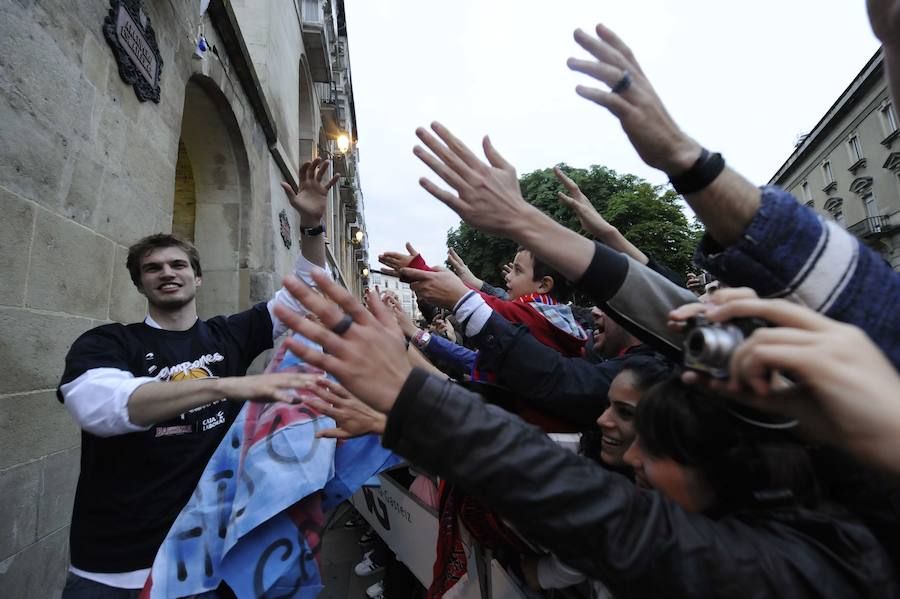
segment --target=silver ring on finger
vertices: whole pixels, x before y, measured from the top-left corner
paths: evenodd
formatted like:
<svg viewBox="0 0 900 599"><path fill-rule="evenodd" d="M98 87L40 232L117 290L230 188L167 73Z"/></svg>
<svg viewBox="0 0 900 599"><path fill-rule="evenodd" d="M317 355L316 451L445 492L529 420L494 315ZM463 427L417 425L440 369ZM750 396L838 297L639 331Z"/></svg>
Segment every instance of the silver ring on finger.
<svg viewBox="0 0 900 599"><path fill-rule="evenodd" d="M333 332L339 336L343 335L350 327L353 323L353 319L348 315L344 314L341 319L336 325L331 328L332 332Z"/></svg>
<svg viewBox="0 0 900 599"><path fill-rule="evenodd" d="M629 71L626 68L623 72L622 78L611 88L611 93L621 94L625 92L631 85L632 81L632 77Z"/></svg>

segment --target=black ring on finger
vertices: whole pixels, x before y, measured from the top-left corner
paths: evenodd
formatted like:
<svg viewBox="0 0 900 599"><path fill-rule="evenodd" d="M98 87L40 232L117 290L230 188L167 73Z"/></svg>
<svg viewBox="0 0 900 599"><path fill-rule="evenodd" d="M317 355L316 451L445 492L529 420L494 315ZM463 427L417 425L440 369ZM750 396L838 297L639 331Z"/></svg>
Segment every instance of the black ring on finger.
<svg viewBox="0 0 900 599"><path fill-rule="evenodd" d="M622 78L611 88L611 92L619 94L624 93L630 86L632 82L632 77L627 69L623 71Z"/></svg>
<svg viewBox="0 0 900 599"><path fill-rule="evenodd" d="M350 327L353 323L353 319L348 315L344 314L339 322L335 326L331 328L332 332L333 332L339 336L343 335Z"/></svg>

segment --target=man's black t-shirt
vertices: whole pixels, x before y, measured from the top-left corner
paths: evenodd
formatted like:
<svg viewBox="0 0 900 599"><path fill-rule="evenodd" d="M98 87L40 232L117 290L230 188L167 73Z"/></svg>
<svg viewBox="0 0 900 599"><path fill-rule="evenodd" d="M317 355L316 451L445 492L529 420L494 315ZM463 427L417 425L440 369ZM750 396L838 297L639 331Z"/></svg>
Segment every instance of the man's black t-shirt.
<svg viewBox="0 0 900 599"><path fill-rule="evenodd" d="M81 470L75 497L70 538L72 566L90 572L127 572L150 567L161 543L181 509L186 504L209 459L241 408L241 403L222 399L155 425L148 430L103 438L82 430ZM244 375L255 357L272 346L272 321L264 302L240 314L197 322L188 331L165 331L143 323L103 325L83 334L69 350L61 386L100 368L113 368L129 372L136 377L152 377L165 381Z"/></svg>

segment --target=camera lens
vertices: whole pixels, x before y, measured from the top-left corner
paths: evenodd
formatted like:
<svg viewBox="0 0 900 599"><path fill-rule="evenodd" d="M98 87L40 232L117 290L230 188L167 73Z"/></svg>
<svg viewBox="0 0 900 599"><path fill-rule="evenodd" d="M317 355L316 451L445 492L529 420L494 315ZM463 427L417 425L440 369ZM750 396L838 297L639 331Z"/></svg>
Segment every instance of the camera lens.
<svg viewBox="0 0 900 599"><path fill-rule="evenodd" d="M716 369L722 369L727 368L731 355L744 339L743 333L735 326L725 325L727 326L704 326L693 329L688 335L685 345L687 354L690 359Z"/></svg>

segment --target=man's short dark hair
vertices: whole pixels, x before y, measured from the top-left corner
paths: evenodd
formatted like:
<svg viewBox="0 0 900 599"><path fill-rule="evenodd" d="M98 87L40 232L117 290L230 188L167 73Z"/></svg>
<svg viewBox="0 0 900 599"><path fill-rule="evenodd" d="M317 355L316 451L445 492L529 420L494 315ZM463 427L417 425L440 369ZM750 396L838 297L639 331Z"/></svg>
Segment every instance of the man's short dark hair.
<svg viewBox="0 0 900 599"><path fill-rule="evenodd" d="M533 281L539 281L545 276L553 278L553 287L548 295L552 296L558 301L562 303L568 302L572 294L571 284L562 274L548 265L540 259L532 252L526 248L519 246L516 253L524 251L528 252L532 259L533 263Z"/></svg>
<svg viewBox="0 0 900 599"><path fill-rule="evenodd" d="M199 254L193 244L175 235L158 233L143 238L128 248L126 263L132 281L136 287L140 288L141 280L141 259L155 250L170 247L177 247L186 253L196 276L202 276Z"/></svg>

